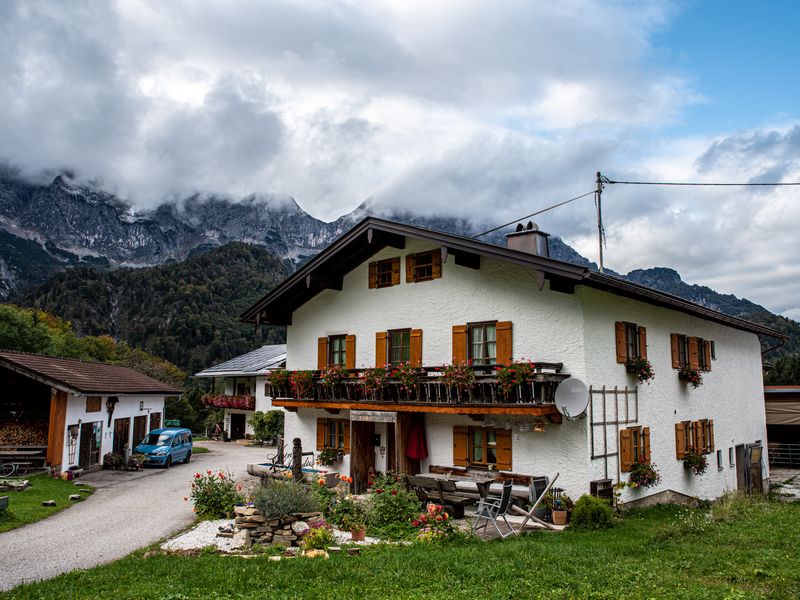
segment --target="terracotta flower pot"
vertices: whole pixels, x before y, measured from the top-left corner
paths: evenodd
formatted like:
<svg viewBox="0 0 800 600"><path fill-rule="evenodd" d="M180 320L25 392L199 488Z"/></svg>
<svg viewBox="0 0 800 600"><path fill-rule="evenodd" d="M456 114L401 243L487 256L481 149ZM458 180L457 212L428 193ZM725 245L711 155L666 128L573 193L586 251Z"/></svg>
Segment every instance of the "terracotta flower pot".
<svg viewBox="0 0 800 600"><path fill-rule="evenodd" d="M366 529L363 528L356 530L351 530L351 533L352 541L364 541L365 539L365 530Z"/></svg>
<svg viewBox="0 0 800 600"><path fill-rule="evenodd" d="M556 525L566 525L567 521L567 517L568 513L564 510L552 510L551 512L553 524Z"/></svg>

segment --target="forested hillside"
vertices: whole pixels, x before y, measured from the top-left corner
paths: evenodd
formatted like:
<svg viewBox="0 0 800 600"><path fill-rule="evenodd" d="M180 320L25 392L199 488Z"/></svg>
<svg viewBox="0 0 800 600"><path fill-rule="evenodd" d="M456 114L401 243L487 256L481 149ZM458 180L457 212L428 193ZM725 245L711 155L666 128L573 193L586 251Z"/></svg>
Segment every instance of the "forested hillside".
<svg viewBox="0 0 800 600"><path fill-rule="evenodd" d="M284 342L284 330L265 327L256 333L252 326L238 323L238 315L288 274L287 264L262 247L239 243L233 243L192 257L184 262L148 268L105 271L89 268L75 268L61 273L35 291L19 299L20 304L39 308L72 322L77 333L83 335L106 334L172 362L191 374L211 365L246 352L266 343Z"/></svg>

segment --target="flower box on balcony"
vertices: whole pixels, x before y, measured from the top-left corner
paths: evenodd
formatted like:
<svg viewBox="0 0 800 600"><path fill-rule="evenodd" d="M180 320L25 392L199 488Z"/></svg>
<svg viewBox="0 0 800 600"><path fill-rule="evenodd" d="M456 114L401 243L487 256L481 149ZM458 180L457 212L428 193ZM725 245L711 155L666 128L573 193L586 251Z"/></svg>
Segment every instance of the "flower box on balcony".
<svg viewBox="0 0 800 600"><path fill-rule="evenodd" d="M255 411L255 397L251 395L234 395L230 396L222 394L208 394L203 397L203 401L206 405L218 408L224 408Z"/></svg>

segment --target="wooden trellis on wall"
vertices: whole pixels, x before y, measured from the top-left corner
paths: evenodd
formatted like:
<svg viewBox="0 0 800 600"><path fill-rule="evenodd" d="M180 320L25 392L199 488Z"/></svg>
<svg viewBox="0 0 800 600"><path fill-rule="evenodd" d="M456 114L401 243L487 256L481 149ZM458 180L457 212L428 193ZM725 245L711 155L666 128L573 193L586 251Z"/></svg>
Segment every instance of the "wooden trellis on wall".
<svg viewBox="0 0 800 600"><path fill-rule="evenodd" d="M609 470L608 466L609 458L616 458L616 479L619 480L619 433L621 426L627 426L638 422L638 388L631 389L626 386L622 388L615 386L611 388L604 386L597 388L590 386L589 391L589 416L590 428L591 460L604 460L604 477L609 479Z"/></svg>

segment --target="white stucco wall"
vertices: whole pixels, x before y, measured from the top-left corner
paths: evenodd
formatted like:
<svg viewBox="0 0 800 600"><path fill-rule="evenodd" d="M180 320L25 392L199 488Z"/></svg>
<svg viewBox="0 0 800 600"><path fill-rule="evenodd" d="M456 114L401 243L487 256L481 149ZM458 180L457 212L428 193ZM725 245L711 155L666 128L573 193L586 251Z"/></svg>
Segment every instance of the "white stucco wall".
<svg viewBox="0 0 800 600"><path fill-rule="evenodd" d="M662 478L661 484L644 492L626 490L623 501L669 489L700 498L716 498L727 490L736 489L736 469L728 466L728 448L760 440L766 445L766 433L760 348L756 335L675 311L654 306L608 293L581 287L576 295L584 301L586 355L593 358L587 365L587 383L596 387L635 386L635 378L616 362L614 325L616 321L633 322L647 329L647 354L656 374L651 383L639 386L639 425L651 427L651 459L657 466ZM723 470L717 470L716 453L706 455L709 467L703 476L693 476L676 457L674 426L678 421L714 419L715 448L723 450ZM703 385L696 390L678 380L677 371L672 368L670 336L671 332L715 341L716 355L711 372L703 372ZM591 465L592 480L603 476L603 461L597 460ZM616 480L617 460L609 461L609 477ZM617 435L609 435L609 442L616 451Z"/></svg>
<svg viewBox="0 0 800 600"><path fill-rule="evenodd" d="M118 395L119 400L114 409L110 427L108 423L108 414L106 406L107 396L101 396L101 409L97 412L86 413L86 396L70 393L67 401L66 424L64 439L64 445L61 464L64 469L78 462L81 440L79 435L76 447L76 456L73 462L69 462L69 426L80 423L102 422L101 445L99 457L102 464L102 457L113 450L114 419L131 418L128 442L130 449L141 440L132 441L133 431L133 424L132 417L139 416L148 416L147 431L151 430L149 418L149 413L161 413L161 426L164 427L164 396L147 395L131 396ZM140 411L140 402L143 402L143 409Z"/></svg>

